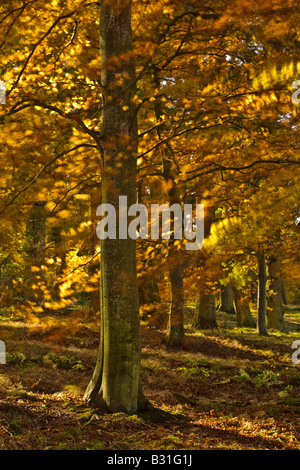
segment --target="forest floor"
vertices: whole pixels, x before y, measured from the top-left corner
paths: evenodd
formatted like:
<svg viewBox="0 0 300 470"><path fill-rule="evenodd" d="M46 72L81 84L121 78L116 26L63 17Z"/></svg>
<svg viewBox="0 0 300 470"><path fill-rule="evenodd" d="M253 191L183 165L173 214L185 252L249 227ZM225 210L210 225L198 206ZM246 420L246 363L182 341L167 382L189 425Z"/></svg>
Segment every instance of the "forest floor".
<svg viewBox="0 0 300 470"><path fill-rule="evenodd" d="M0 365L0 450L195 450L300 450L300 364L296 365L292 362L292 342L300 339L300 309L287 309L285 317L288 330L284 333L270 331L270 337L259 337L254 329L236 329L233 315L218 312L218 329L206 331L193 331L187 314L186 340L181 350L167 349L162 342L164 332L156 327L142 324L143 349L142 354L142 381L145 394L155 407L153 411L131 416L122 413L110 414L88 408L83 399L83 394L92 374L98 347L99 321L86 320L80 313L74 312L67 315L57 314L30 319L12 315L0 316L0 339L6 342L6 364Z"/></svg>

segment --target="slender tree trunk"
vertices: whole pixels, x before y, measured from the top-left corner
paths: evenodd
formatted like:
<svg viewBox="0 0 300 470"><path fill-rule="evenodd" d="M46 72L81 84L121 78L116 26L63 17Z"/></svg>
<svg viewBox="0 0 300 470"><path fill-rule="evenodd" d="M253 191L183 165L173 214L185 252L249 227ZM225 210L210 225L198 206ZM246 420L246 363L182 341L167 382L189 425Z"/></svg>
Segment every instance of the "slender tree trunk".
<svg viewBox="0 0 300 470"><path fill-rule="evenodd" d="M46 237L46 229L45 212L46 214L44 203L34 203L26 228L26 250L28 257L26 261L28 272L25 285L26 295L29 299L39 304L43 300L45 284L44 270L42 268L45 263Z"/></svg>
<svg viewBox="0 0 300 470"><path fill-rule="evenodd" d="M140 306L150 304L154 304L161 301L158 285L157 278L152 275L150 276L146 274L140 277L138 281L139 304ZM143 181L144 180L140 179L137 184L137 203L143 203ZM149 267L153 265L152 261L149 257L145 262L145 266Z"/></svg>
<svg viewBox="0 0 300 470"><path fill-rule="evenodd" d="M193 325L196 329L212 329L217 328L215 296L212 292L204 292L200 289L196 296L195 309L195 314L194 318ZM209 237L213 220L214 219L215 209L213 201L208 201L205 206L204 215L204 237L205 239ZM203 258L203 262L205 265L205 254L204 250L202 254ZM205 290L205 284L204 287Z"/></svg>
<svg viewBox="0 0 300 470"><path fill-rule="evenodd" d="M65 245L64 240L61 234L61 227L56 225L52 228L51 233L51 238L54 243L55 262L56 270L55 268L56 279L55 284L53 288L53 297L57 299L60 297L60 289L59 291L60 277L66 268L66 249Z"/></svg>
<svg viewBox="0 0 300 470"><path fill-rule="evenodd" d="M197 329L212 329L217 328L216 313L215 299L215 295L210 293L206 293L202 294L198 294L196 298L195 313L193 327Z"/></svg>
<svg viewBox="0 0 300 470"><path fill-rule="evenodd" d="M144 305L161 302L161 300L158 287L157 280L156 278L146 278L142 279L141 284L139 287L139 303L140 305Z"/></svg>
<svg viewBox="0 0 300 470"><path fill-rule="evenodd" d="M169 320L167 329L166 340L166 344L171 347L178 346L182 344L183 339L185 335L184 326L184 290L182 273L180 264L178 264L173 267L171 267L169 271L171 290L171 304L169 316Z"/></svg>
<svg viewBox="0 0 300 470"><path fill-rule="evenodd" d="M252 317L250 309L248 300L243 292L239 289L236 286L232 285L233 296L234 300L234 306L236 317L237 327L248 327L253 328L255 327L255 323Z"/></svg>
<svg viewBox="0 0 300 470"><path fill-rule="evenodd" d="M177 254L177 251L173 249L173 241L174 221L172 218L171 223L171 237L168 256L170 289L171 293L171 301L168 324L165 340L166 346L180 346L184 339L185 334L184 323L184 287L182 269L182 262ZM167 188L168 200L170 207L174 204L181 204L180 192L176 181L178 170L175 161L173 149L168 141L164 146L160 148L163 167L163 176ZM155 100L155 111L157 122L163 124L162 118L163 114L161 99ZM154 78L157 87L160 87L160 80L156 74ZM159 139L163 138L160 128L158 126L157 131Z"/></svg>
<svg viewBox="0 0 300 470"><path fill-rule="evenodd" d="M94 373L85 393L85 398L88 403L115 412L134 413L148 405L141 391L140 370L141 343L136 266L136 242L127 235L126 239L101 239L101 279L100 283L101 313L101 330L99 351ZM133 98L136 92L135 87L134 63L132 59L131 2L112 0L108 2L101 2L100 13L100 40L103 96L102 153L103 168L102 187L102 203L109 203L117 209L117 235L119 229L118 218L119 196L127 196L128 207L136 202L136 159L137 137L136 109Z"/></svg>
<svg viewBox="0 0 300 470"><path fill-rule="evenodd" d="M227 313L233 314L235 313L233 297L232 285L228 284L224 286L221 286L221 303L220 310Z"/></svg>
<svg viewBox="0 0 300 470"><path fill-rule="evenodd" d="M257 329L259 334L264 336L268 336L268 333L266 321L266 313L267 305L266 298L267 278L266 263L265 254L263 248L256 253L258 264L258 291L257 314Z"/></svg>
<svg viewBox="0 0 300 470"><path fill-rule="evenodd" d="M268 305L267 314L267 320L268 328L273 328L281 331L285 330L285 323L283 315L283 286L281 274L281 263L279 258L275 256L270 256L268 263L268 270L270 282L269 287Z"/></svg>
<svg viewBox="0 0 300 470"><path fill-rule="evenodd" d="M44 203L35 203L30 214L30 218L27 224L26 230L27 246L27 252L29 256L31 263L37 267L41 267L45 260L46 230L45 214L45 210Z"/></svg>

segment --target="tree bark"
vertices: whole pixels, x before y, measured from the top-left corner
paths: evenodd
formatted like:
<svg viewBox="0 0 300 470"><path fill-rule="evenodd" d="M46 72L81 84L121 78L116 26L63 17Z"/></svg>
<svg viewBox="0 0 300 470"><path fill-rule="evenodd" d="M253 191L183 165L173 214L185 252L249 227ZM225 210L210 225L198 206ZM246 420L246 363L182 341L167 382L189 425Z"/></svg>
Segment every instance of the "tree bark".
<svg viewBox="0 0 300 470"><path fill-rule="evenodd" d="M216 313L215 299L215 295L210 293L201 294L197 295L195 309L195 315L193 325L194 328L199 329L212 329L217 328Z"/></svg>
<svg viewBox="0 0 300 470"><path fill-rule="evenodd" d="M118 238L101 240L101 276L100 287L101 309L101 328L99 352L93 376L86 390L85 399L90 404L115 412L135 413L146 406L147 402L142 393L140 379L141 340L136 269L136 242L127 235L126 239ZM109 203L117 209L117 234L119 227L118 221L119 217L118 211L119 196L127 196L128 207L136 202L136 165L137 131L136 109L133 98L135 94L135 71L131 53L132 49L131 16L131 2L112 0L108 2L101 2L100 13L100 40L103 94L102 153L103 172L102 181L102 203Z"/></svg>
<svg viewBox="0 0 300 470"><path fill-rule="evenodd" d="M257 313L257 330L260 335L264 336L268 336L268 333L266 321L267 298L266 294L267 282L266 259L265 258L265 253L263 249L256 252L258 264L258 290Z"/></svg>
<svg viewBox="0 0 300 470"><path fill-rule="evenodd" d="M233 285L232 286L233 295L234 301L234 308L236 317L237 327L248 327L253 328L255 327L255 323L252 317L249 305L248 300L245 295L240 289Z"/></svg>
<svg viewBox="0 0 300 470"><path fill-rule="evenodd" d="M281 263L279 258L275 256L270 256L268 263L268 271L270 283L269 286L268 304L267 313L267 322L268 328L272 328L283 331L285 330L285 323L283 315L283 284L281 274Z"/></svg>
<svg viewBox="0 0 300 470"><path fill-rule="evenodd" d="M233 314L235 313L233 297L232 285L228 284L224 286L221 286L221 303L220 310L227 313Z"/></svg>
<svg viewBox="0 0 300 470"><path fill-rule="evenodd" d="M178 264L170 268L169 272L171 291L171 302L168 325L167 329L166 338L166 342L167 346L174 347L181 345L185 335L184 326L184 290L182 273L180 264Z"/></svg>

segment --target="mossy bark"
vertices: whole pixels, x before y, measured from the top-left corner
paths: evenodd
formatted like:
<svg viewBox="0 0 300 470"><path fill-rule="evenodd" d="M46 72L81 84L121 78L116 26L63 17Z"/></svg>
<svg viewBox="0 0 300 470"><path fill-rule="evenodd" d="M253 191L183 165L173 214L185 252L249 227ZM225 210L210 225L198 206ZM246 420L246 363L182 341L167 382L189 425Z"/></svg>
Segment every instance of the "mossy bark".
<svg viewBox="0 0 300 470"><path fill-rule="evenodd" d="M127 239L101 239L101 273L100 288L101 306L100 310L101 320L101 330L99 351L94 373L85 393L85 399L89 403L113 412L122 411L128 413L134 413L148 404L141 391L140 376L140 362L141 346L136 263L136 242L127 236ZM132 59L131 2L118 2L114 0L109 2L102 2L100 10L100 35L103 100L103 113L101 150L103 167L102 186L102 203L108 203L116 207L117 221L119 217L118 211L119 196L127 196L128 207L136 202L136 164L137 130L136 111L133 98L136 92L135 87L134 63Z"/></svg>

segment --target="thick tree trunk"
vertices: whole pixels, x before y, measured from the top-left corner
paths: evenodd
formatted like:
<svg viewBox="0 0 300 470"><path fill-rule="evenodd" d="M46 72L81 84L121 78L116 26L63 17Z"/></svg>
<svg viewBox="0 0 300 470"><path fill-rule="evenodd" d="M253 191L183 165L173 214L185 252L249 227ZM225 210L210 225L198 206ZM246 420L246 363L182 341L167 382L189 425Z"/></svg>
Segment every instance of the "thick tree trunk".
<svg viewBox="0 0 300 470"><path fill-rule="evenodd" d="M283 315L283 286L281 274L281 263L279 258L275 256L270 256L268 263L268 270L270 283L269 286L268 304L267 313L267 320L268 328L271 328L283 331L285 328L285 323Z"/></svg>
<svg viewBox="0 0 300 470"><path fill-rule="evenodd" d="M235 313L233 297L232 285L228 284L224 286L221 286L221 303L220 310L227 313L233 314Z"/></svg>
<svg viewBox="0 0 300 470"><path fill-rule="evenodd" d="M267 279L266 262L264 250L262 249L256 253L258 264L258 290L257 313L257 329L259 334L264 336L268 336L268 333L266 321L266 313L267 305L266 298Z"/></svg>
<svg viewBox="0 0 300 470"><path fill-rule="evenodd" d="M216 313L215 299L215 295L210 293L203 294L198 294L196 298L195 313L194 321L192 326L197 329L212 329L217 328Z"/></svg>
<svg viewBox="0 0 300 470"><path fill-rule="evenodd" d="M239 289L236 286L232 285L233 296L234 300L234 308L236 317L237 327L248 327L253 328L255 327L255 323L252 317L250 309L248 300L243 292Z"/></svg>
<svg viewBox="0 0 300 470"><path fill-rule="evenodd" d="M101 279L100 284L101 310L101 329L99 353L93 376L86 390L85 397L88 403L115 412L121 411L133 414L147 405L141 391L140 376L140 362L141 346L136 263L136 243L127 235L126 239L101 239ZM135 85L134 66L131 54L132 46L131 21L131 2L112 0L108 2L102 2L100 12L100 38L103 94L103 109L102 142L103 152L102 203L109 203L117 209L117 234L119 233L118 214L119 196L127 196L128 207L136 202L136 158L137 136L136 109L134 105Z"/></svg>

